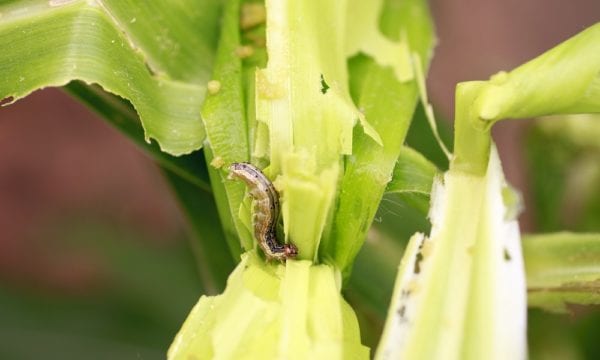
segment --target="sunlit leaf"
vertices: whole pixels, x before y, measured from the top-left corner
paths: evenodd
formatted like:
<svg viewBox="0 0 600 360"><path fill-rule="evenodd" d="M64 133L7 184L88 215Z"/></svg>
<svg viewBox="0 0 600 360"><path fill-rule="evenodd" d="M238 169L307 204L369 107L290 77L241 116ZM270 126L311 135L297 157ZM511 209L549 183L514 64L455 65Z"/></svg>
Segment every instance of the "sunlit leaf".
<svg viewBox="0 0 600 360"><path fill-rule="evenodd" d="M211 50L214 43L219 5L218 1L182 1L176 6L169 3L120 1L40 1L14 1L0 5L0 74L0 98L15 101L40 88L65 85L73 80L99 84L105 90L130 100L140 117L145 131L145 140L156 139L162 150L178 156L201 147L205 135L199 116L199 109L203 99L213 54Z"/></svg>

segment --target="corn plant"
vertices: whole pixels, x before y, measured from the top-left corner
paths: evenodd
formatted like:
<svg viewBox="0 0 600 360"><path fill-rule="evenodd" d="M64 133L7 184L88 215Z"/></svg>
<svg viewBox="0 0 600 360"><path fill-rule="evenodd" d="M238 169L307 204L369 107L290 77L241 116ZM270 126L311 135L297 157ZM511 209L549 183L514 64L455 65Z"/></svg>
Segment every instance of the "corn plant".
<svg viewBox="0 0 600 360"><path fill-rule="evenodd" d="M5 1L0 7L0 96L7 105L43 87L62 86L145 150L161 166L190 222L204 293L167 351L170 359L299 358L338 359L374 357L378 359L522 359L527 357L527 305L565 312L567 304L598 304L600 234L555 233L520 236L517 220L522 203L519 193L505 181L491 133L492 126L503 119L600 112L600 25L595 25L511 72L499 72L487 80L457 84L453 152L447 150L438 132L424 82L435 44L434 26L425 0L319 1L248 0L155 2L99 0ZM273 182L281 217L272 229L279 244L294 244L297 256L281 260L271 260L254 228L259 217L272 216L273 209L256 207L256 192L264 182ZM428 123L447 160L449 168L445 171L405 142L411 122ZM432 226L414 234L407 243L399 228L416 229L409 217L374 223L381 200L393 196L401 199ZM247 162L267 176L252 188L231 178L231 164ZM390 304L373 295L382 278L396 277ZM380 334L366 325L367 309L375 309L383 330L379 341L364 345L365 336L377 339Z"/></svg>

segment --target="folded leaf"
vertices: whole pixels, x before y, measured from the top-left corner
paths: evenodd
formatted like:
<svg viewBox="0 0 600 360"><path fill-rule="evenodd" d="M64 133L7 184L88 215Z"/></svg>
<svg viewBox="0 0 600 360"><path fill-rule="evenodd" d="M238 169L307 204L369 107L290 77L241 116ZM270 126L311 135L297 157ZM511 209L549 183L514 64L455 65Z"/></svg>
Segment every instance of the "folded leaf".
<svg viewBox="0 0 600 360"><path fill-rule="evenodd" d="M245 187L242 182L227 180L227 169L233 162L247 162L250 158L250 149L248 141L246 113L244 101L242 63L241 58L235 55L237 49L241 46L240 33L240 0L230 0L226 4L222 20L222 29L212 77L218 85L207 97L202 107L202 117L207 135L207 145L205 151L211 182L220 218L225 231L226 238L234 258L238 259L242 251L251 249L254 244L250 227L245 226L238 215L245 193Z"/></svg>
<svg viewBox="0 0 600 360"><path fill-rule="evenodd" d="M475 176L450 170L434 188L430 213L432 228L429 236L417 233L411 238L401 262L382 340L377 352L377 359L415 358L436 359L524 359L526 355L526 307L525 284L518 225L514 217L507 217L513 211L505 200L506 186L497 154L493 150L486 176Z"/></svg>

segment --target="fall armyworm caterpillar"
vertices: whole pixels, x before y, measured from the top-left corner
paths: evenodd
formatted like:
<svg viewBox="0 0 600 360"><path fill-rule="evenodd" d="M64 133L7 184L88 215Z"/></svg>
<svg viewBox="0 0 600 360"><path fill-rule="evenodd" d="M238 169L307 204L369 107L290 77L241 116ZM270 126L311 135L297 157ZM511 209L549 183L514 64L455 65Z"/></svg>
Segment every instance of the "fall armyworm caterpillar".
<svg viewBox="0 0 600 360"><path fill-rule="evenodd" d="M273 185L267 177L256 167L248 163L232 163L229 168L229 174L228 179L238 179L243 181L249 188L249 193L253 200L253 214L252 219L254 230L254 234L259 244L269 259L283 260L295 257L298 251L295 245L291 244L281 244L277 241L276 232L276 226L279 214L279 196Z"/></svg>

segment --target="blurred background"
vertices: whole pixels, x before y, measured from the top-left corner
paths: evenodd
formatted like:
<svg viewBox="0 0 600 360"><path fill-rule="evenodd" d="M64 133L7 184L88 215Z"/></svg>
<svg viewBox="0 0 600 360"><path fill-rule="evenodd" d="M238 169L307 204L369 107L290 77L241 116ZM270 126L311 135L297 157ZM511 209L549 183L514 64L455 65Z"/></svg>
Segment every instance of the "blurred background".
<svg viewBox="0 0 600 360"><path fill-rule="evenodd" d="M170 342L201 293L185 221L157 167L127 139L59 89L45 89L0 110L0 359L60 358L65 359L163 359ZM600 3L596 0L565 1L561 0L435 0L431 2L439 40L428 79L429 93L449 145L456 82L486 79L499 70L510 70L600 20ZM508 180L524 194L525 210L520 220L524 232L545 232L563 229L600 232L600 146L596 136L591 141L572 135L573 124L549 125L529 120L502 123L493 130ZM600 312L586 307L569 316L548 315L538 311L530 312L530 339L532 358L551 359L599 358L600 348L595 335L600 331ZM410 136L418 149L419 136L431 137L424 122L414 124ZM439 149L423 149L424 153L444 167Z"/></svg>

